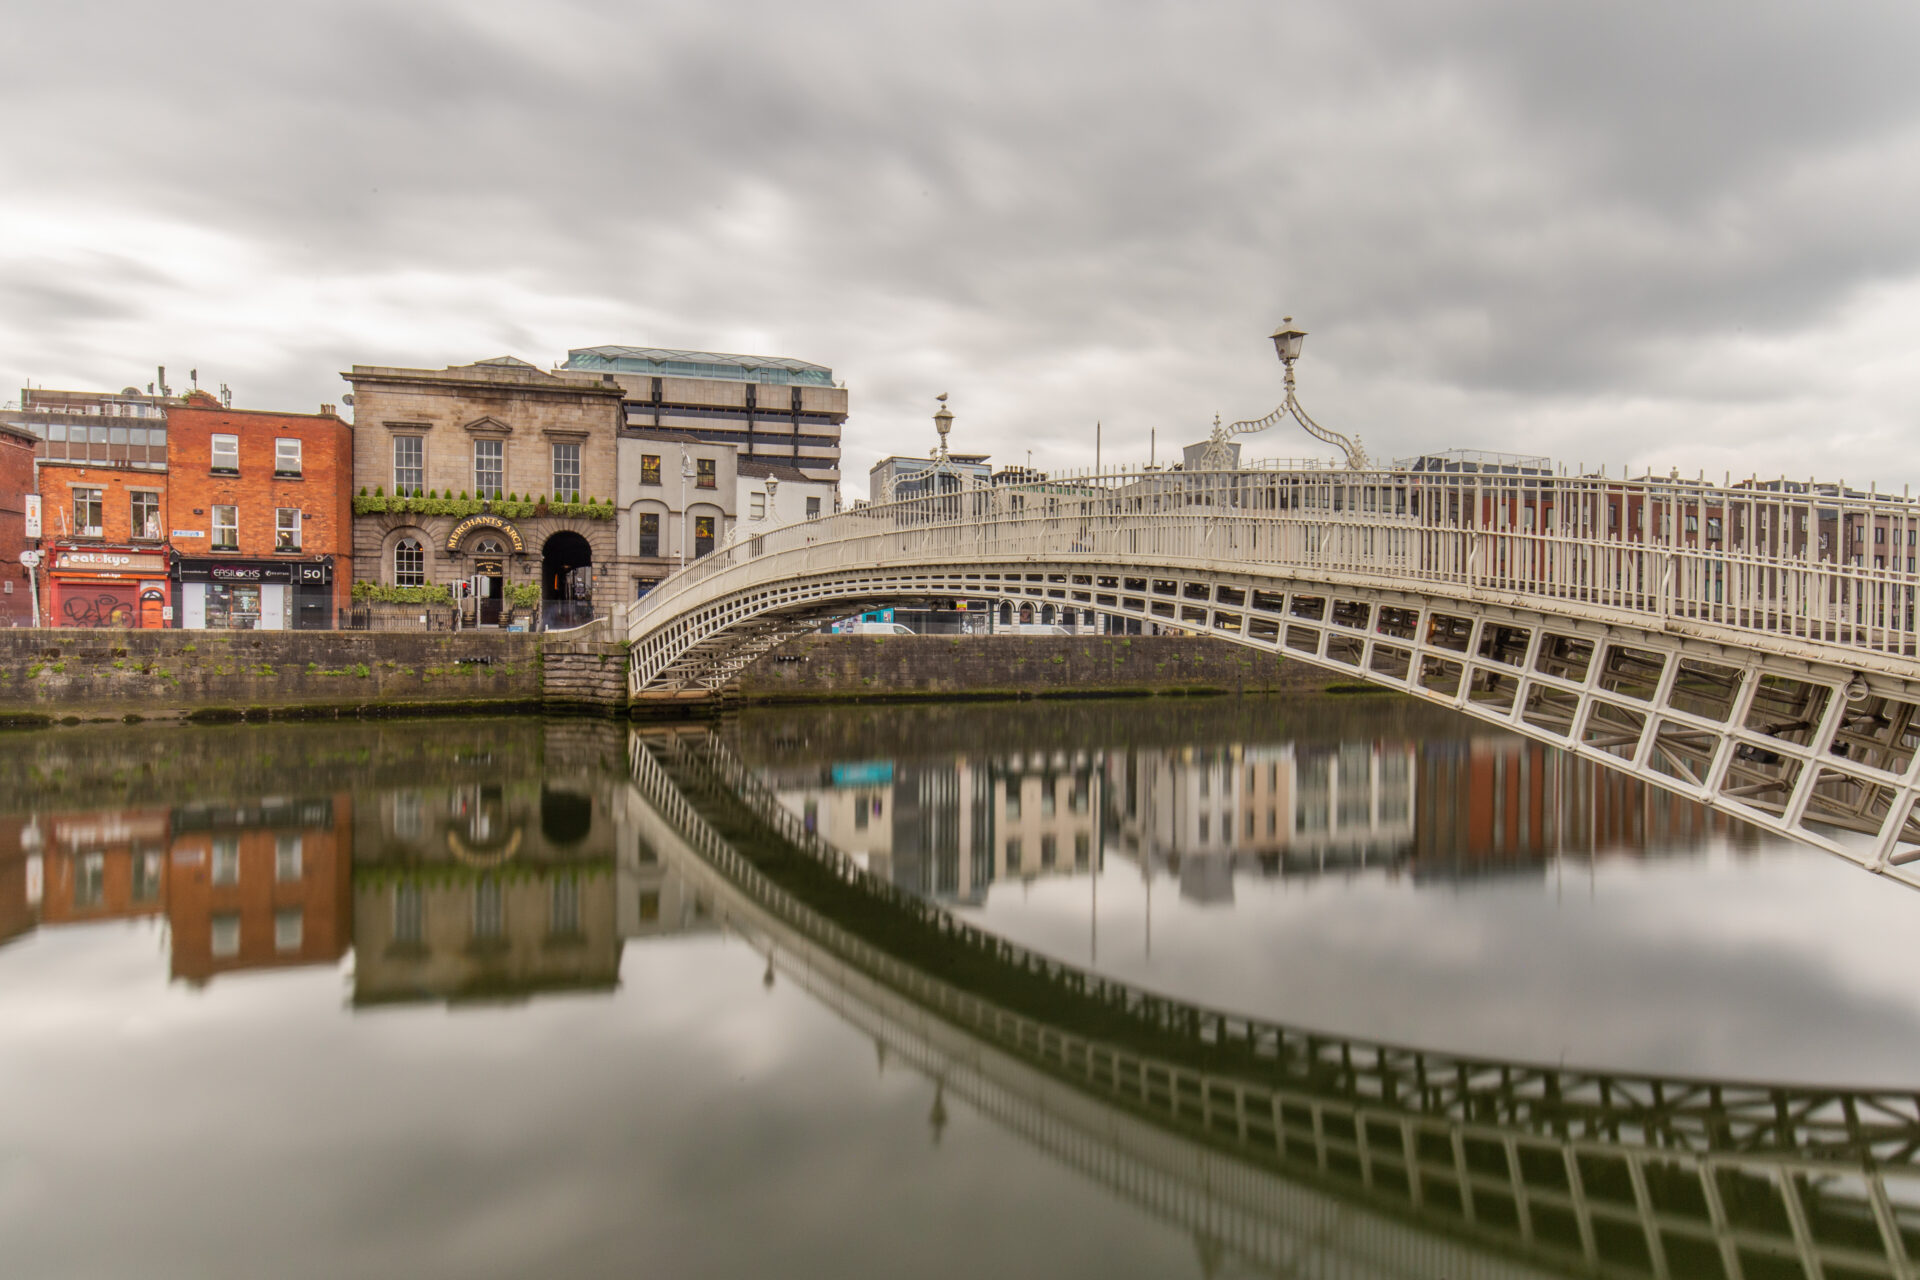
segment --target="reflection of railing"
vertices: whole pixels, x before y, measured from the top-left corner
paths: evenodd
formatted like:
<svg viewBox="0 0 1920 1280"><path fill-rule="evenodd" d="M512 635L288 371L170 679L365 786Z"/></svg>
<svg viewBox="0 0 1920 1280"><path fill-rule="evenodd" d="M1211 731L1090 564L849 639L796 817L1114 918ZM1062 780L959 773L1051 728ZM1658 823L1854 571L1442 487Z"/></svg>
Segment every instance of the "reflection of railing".
<svg viewBox="0 0 1920 1280"><path fill-rule="evenodd" d="M1488 1241L1581 1269L1628 1275L1771 1274L1758 1259L1799 1274L1913 1275L1908 1259L1920 1242L1920 1102L1912 1094L1620 1075L1466 1058L1301 1032L1165 999L1084 973L996 939L865 873L811 833L711 739L637 739L632 762L643 792L701 854L766 910L941 1017L1091 1093L1218 1146ZM844 891L850 914L844 927L797 897L713 829L668 772L720 805L735 805L760 826L776 862L791 850Z"/></svg>

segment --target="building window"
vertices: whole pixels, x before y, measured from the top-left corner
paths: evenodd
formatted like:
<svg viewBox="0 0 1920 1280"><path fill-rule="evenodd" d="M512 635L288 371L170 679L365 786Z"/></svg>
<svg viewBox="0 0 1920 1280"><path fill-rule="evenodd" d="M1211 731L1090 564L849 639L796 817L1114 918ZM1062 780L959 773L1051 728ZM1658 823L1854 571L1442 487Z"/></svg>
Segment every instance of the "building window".
<svg viewBox="0 0 1920 1280"><path fill-rule="evenodd" d="M554 879L550 887L550 910L549 935L558 938L571 938L581 935L578 880L573 875L561 875Z"/></svg>
<svg viewBox="0 0 1920 1280"><path fill-rule="evenodd" d="M661 457L657 455L641 455L641 467L640 484L650 486L659 486L661 482Z"/></svg>
<svg viewBox="0 0 1920 1280"><path fill-rule="evenodd" d="M496 439L490 440L484 439L474 441L474 480L477 497L497 497L502 490L504 465L503 460L504 442Z"/></svg>
<svg viewBox="0 0 1920 1280"><path fill-rule="evenodd" d="M424 553L421 543L411 538L402 538L394 547L394 584L401 586L421 586L425 584L424 563Z"/></svg>
<svg viewBox="0 0 1920 1280"><path fill-rule="evenodd" d="M755 492L750 495L750 516L755 519L764 519L766 512L766 500L764 492Z"/></svg>
<svg viewBox="0 0 1920 1280"><path fill-rule="evenodd" d="M1051 834L1041 835L1040 844L1040 860L1042 869L1051 869L1056 865L1057 857L1057 838Z"/></svg>
<svg viewBox="0 0 1920 1280"><path fill-rule="evenodd" d="M301 548L301 511L296 508L277 508L276 513L276 527L275 550L279 552L298 552Z"/></svg>
<svg viewBox="0 0 1920 1280"><path fill-rule="evenodd" d="M393 941L398 944L417 945L421 943L423 935L423 897L418 884L395 885L393 904Z"/></svg>
<svg viewBox="0 0 1920 1280"><path fill-rule="evenodd" d="M216 434L211 437L211 471L216 474L239 475L239 452L237 435L226 435Z"/></svg>
<svg viewBox="0 0 1920 1280"><path fill-rule="evenodd" d="M703 489L715 489L717 484L716 460L708 458L696 459L696 488Z"/></svg>
<svg viewBox="0 0 1920 1280"><path fill-rule="evenodd" d="M423 833L424 827L420 793L416 791L405 791L394 794L392 823L394 835L400 839L417 840Z"/></svg>
<svg viewBox="0 0 1920 1280"><path fill-rule="evenodd" d="M814 519L820 517L822 508L820 496L811 496L806 499L806 508L805 513L807 519Z"/></svg>
<svg viewBox="0 0 1920 1280"><path fill-rule="evenodd" d="M76 909L96 907L104 901L104 880L105 852L90 852L80 858L75 869L73 888L73 904Z"/></svg>
<svg viewBox="0 0 1920 1280"><path fill-rule="evenodd" d="M1720 541L1722 536L1722 521L1720 517L1709 516L1706 521L1707 529L1707 536L1709 541Z"/></svg>
<svg viewBox="0 0 1920 1280"><path fill-rule="evenodd" d="M1090 859L1090 834L1085 832L1075 833L1075 867L1083 869L1088 866Z"/></svg>
<svg viewBox="0 0 1920 1280"><path fill-rule="evenodd" d="M101 537L103 516L103 490L96 488L74 488L73 498L74 535L82 537Z"/></svg>
<svg viewBox="0 0 1920 1280"><path fill-rule="evenodd" d="M214 550L234 551L238 549L238 529L237 506L229 505L216 505L212 508L213 516L213 525L211 547Z"/></svg>
<svg viewBox="0 0 1920 1280"><path fill-rule="evenodd" d="M422 488L424 484L424 442L421 437L413 436L394 437L394 482L396 495L406 495Z"/></svg>
<svg viewBox="0 0 1920 1280"><path fill-rule="evenodd" d="M656 513L643 513L639 519L639 543L638 554L643 557L658 557L660 553L660 516Z"/></svg>
<svg viewBox="0 0 1920 1280"><path fill-rule="evenodd" d="M302 475L302 443L300 439L277 438L274 473L276 477L287 478L296 478Z"/></svg>
<svg viewBox="0 0 1920 1280"><path fill-rule="evenodd" d="M477 939L500 939L504 934L504 915L501 886L497 880L489 876L480 880L474 887L473 918L473 936Z"/></svg>
<svg viewBox="0 0 1920 1280"><path fill-rule="evenodd" d="M241 923L238 913L220 913L212 916L210 934L211 954L216 958L232 958L240 953Z"/></svg>
<svg viewBox="0 0 1920 1280"><path fill-rule="evenodd" d="M211 858L211 880L214 885L236 885L239 878L239 851L237 837L221 837L213 840Z"/></svg>
<svg viewBox="0 0 1920 1280"><path fill-rule="evenodd" d="M694 521L695 543L694 553L696 557L703 557L713 551L715 543L715 516L696 516Z"/></svg>
<svg viewBox="0 0 1920 1280"><path fill-rule="evenodd" d="M279 834L276 838L276 881L283 882L300 880L303 868L303 839L299 833Z"/></svg>
<svg viewBox="0 0 1920 1280"><path fill-rule="evenodd" d="M299 951L303 940L303 912L300 907L279 909L275 914L275 950L283 953Z"/></svg>
<svg viewBox="0 0 1920 1280"><path fill-rule="evenodd" d="M164 860L164 856L160 851L149 850L135 853L132 864L132 897L135 902L155 902L159 897Z"/></svg>
<svg viewBox="0 0 1920 1280"><path fill-rule="evenodd" d="M1021 817L1022 807L1021 780L1016 777L1008 777L1005 784L1005 815L1010 820L1016 820Z"/></svg>
<svg viewBox="0 0 1920 1280"><path fill-rule="evenodd" d="M636 578L634 582L635 588L635 600L642 599L658 584L659 578Z"/></svg>
<svg viewBox="0 0 1920 1280"><path fill-rule="evenodd" d="M576 443L553 443L552 451L553 493L556 500L577 502L580 498L580 445Z"/></svg>
<svg viewBox="0 0 1920 1280"><path fill-rule="evenodd" d="M1883 526L1876 526L1874 530L1874 542L1877 544L1884 544L1886 540L1886 528Z"/></svg>
<svg viewBox="0 0 1920 1280"><path fill-rule="evenodd" d="M1022 841L1018 838L1009 838L1005 846L1007 871L1012 874L1020 873L1022 858Z"/></svg>
<svg viewBox="0 0 1920 1280"><path fill-rule="evenodd" d="M136 540L159 540L162 536L159 509L159 496L156 492L135 490L130 492L130 536Z"/></svg>

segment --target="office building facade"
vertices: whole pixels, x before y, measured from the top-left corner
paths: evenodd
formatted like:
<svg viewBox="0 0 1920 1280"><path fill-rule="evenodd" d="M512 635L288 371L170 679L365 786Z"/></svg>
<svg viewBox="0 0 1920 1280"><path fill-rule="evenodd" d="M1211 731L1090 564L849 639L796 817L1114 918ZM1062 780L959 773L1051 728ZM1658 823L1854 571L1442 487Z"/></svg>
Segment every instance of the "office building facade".
<svg viewBox="0 0 1920 1280"><path fill-rule="evenodd" d="M793 359L627 346L609 345L571 350L563 371L611 376L625 392L625 425L631 430L668 431L735 448L741 462L763 462L795 467L814 479L837 485L840 479L841 437L847 414L848 392L834 381L831 368Z"/></svg>

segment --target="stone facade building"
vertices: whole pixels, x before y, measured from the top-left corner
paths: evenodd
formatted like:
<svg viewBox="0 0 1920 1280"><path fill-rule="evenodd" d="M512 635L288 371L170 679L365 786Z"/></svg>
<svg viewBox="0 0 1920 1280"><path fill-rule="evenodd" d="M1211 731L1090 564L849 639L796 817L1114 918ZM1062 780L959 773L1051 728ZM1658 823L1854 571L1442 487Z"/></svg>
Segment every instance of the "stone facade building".
<svg viewBox="0 0 1920 1280"><path fill-rule="evenodd" d="M358 366L341 376L351 383L355 425L354 510L356 576L375 597L390 588L477 586L478 598L467 608L468 620L486 624L529 615L535 598L549 626L590 614L600 578L620 579L614 513L617 438L623 421L623 389L609 378L595 373L544 372L511 356L438 370ZM601 600L601 607L624 602L617 593Z"/></svg>

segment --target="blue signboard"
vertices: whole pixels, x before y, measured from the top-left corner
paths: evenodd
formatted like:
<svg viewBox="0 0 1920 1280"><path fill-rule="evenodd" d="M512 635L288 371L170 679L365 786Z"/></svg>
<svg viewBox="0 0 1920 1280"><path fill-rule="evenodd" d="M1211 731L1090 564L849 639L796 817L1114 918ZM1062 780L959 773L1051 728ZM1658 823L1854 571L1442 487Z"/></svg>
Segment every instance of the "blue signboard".
<svg viewBox="0 0 1920 1280"><path fill-rule="evenodd" d="M870 761L866 762L837 763L832 766L831 773L833 784L837 787L854 787L888 785L892 782L893 765L891 761Z"/></svg>

